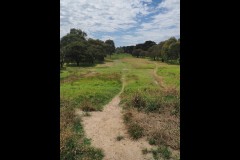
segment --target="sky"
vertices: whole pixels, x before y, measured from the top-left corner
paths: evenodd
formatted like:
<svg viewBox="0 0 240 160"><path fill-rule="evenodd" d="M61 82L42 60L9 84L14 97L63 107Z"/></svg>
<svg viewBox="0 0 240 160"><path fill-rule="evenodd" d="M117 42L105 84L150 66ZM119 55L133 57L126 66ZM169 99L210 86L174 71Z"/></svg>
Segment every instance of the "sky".
<svg viewBox="0 0 240 160"><path fill-rule="evenodd" d="M87 37L102 40L113 39L116 47L122 46L135 45L150 40L154 41L158 43L167 39L173 36L180 39L180 0L60 0L60 38L68 33L69 33L71 28L80 29L87 33Z"/></svg>

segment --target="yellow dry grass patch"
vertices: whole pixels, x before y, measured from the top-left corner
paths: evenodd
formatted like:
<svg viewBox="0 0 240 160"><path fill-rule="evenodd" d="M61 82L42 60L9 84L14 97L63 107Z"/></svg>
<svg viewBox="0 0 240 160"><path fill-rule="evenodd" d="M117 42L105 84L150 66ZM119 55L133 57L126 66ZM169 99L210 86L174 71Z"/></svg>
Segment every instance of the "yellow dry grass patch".
<svg viewBox="0 0 240 160"><path fill-rule="evenodd" d="M167 114L149 113L147 114L143 112L138 112L137 109L131 108L123 114L127 114L131 116L131 121L138 124L140 127L144 128L144 135L148 137L149 138L154 137L157 141L156 143L160 145L162 144L167 145L176 150L180 149L180 140L179 117L177 117L173 115Z"/></svg>

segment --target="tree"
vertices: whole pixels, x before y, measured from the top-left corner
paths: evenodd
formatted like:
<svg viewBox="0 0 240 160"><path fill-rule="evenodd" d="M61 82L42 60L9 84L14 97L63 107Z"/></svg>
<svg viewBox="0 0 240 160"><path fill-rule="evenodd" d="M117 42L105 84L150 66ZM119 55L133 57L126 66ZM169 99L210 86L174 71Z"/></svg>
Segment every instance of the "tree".
<svg viewBox="0 0 240 160"><path fill-rule="evenodd" d="M148 56L154 60L156 60L159 55L160 57L160 53L159 46L157 45L155 45L153 46L148 49Z"/></svg>
<svg viewBox="0 0 240 160"><path fill-rule="evenodd" d="M132 53L132 55L137 57L138 59L140 57L140 53L144 50L140 49L134 49Z"/></svg>
<svg viewBox="0 0 240 160"><path fill-rule="evenodd" d="M104 57L106 57L108 48L109 46L102 41L97 39L97 40L92 39L88 39L89 46L93 49L91 49L88 51L94 55L94 59L100 61L100 62L104 61ZM94 50L94 54L93 52Z"/></svg>
<svg viewBox="0 0 240 160"><path fill-rule="evenodd" d="M151 47L154 45L155 45L157 44L153 41L146 41L142 44L138 44L136 45L136 49L141 49L145 51L146 51Z"/></svg>
<svg viewBox="0 0 240 160"><path fill-rule="evenodd" d="M174 37L170 37L168 40L164 41L164 43L161 49L162 60L164 61L168 61L170 57L169 56L169 49L170 45L177 42L177 39Z"/></svg>
<svg viewBox="0 0 240 160"><path fill-rule="evenodd" d="M159 58L161 58L162 62L164 62L163 53L163 49L162 49L165 42L166 41L163 41L159 43L158 46L159 54Z"/></svg>
<svg viewBox="0 0 240 160"><path fill-rule="evenodd" d="M115 51L115 45L113 40L106 40L105 43L107 46L106 50L107 48L107 54L111 55L110 56L111 58L111 56Z"/></svg>
<svg viewBox="0 0 240 160"><path fill-rule="evenodd" d="M82 41L83 42L76 42L70 43L70 44L66 46L66 56L65 56L68 61L72 62L76 62L78 67L81 61L83 61L86 56L87 45L86 42Z"/></svg>
<svg viewBox="0 0 240 160"><path fill-rule="evenodd" d="M178 60L176 59L180 58L180 42L175 42L177 43L173 43L169 46L169 50L167 54L168 60Z"/></svg>
<svg viewBox="0 0 240 160"><path fill-rule="evenodd" d="M138 56L143 58L148 55L148 51L141 50L139 54L140 55Z"/></svg>
<svg viewBox="0 0 240 160"><path fill-rule="evenodd" d="M83 40L87 40L85 38L87 37L87 33L86 33L80 29L77 29L73 28L71 29L70 30L70 34L73 35L77 35L77 36L82 38Z"/></svg>
<svg viewBox="0 0 240 160"><path fill-rule="evenodd" d="M124 53L124 49L122 47L118 47L115 49L115 53Z"/></svg>
<svg viewBox="0 0 240 160"><path fill-rule="evenodd" d="M135 47L136 46L126 46L122 47L124 51L124 53L127 53L132 54Z"/></svg>
<svg viewBox="0 0 240 160"><path fill-rule="evenodd" d="M64 47L69 44L74 42L85 41L86 41L86 38L87 34L81 30L80 29L76 29L72 28L74 29L70 29L70 33L69 33L61 38L60 41L60 48Z"/></svg>

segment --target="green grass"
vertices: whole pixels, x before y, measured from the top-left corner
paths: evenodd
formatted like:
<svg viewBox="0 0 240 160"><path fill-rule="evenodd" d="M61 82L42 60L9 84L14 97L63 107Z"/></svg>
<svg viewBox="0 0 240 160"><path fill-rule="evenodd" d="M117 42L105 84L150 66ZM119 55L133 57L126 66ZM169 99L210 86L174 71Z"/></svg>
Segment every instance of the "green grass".
<svg viewBox="0 0 240 160"><path fill-rule="evenodd" d="M166 65L159 67L157 73L158 75L163 77L164 83L167 85L174 86L179 88L180 86L180 66L178 65Z"/></svg>
<svg viewBox="0 0 240 160"><path fill-rule="evenodd" d="M61 80L60 91L60 95L61 99L67 100L71 101L74 106L80 109L82 105L86 103L91 104L91 107L97 110L102 110L102 107L106 104L120 91L122 86L121 79L121 72L122 68L121 63L117 63L109 62L107 64L111 64L111 66L105 66L106 64L99 64L95 67L89 67L85 68L79 67L80 68L74 67L67 67L67 69L60 74Z"/></svg>
<svg viewBox="0 0 240 160"><path fill-rule="evenodd" d="M82 103L86 100L88 100L93 106L96 110L101 110L104 104L105 105L106 104L120 91L121 87L120 77L118 74L114 79L110 79L110 75L105 75L104 74L105 78L97 77L85 78L69 83L65 83L60 86L61 94L62 99L66 99L70 100L75 103L76 107L80 107L81 109L81 103Z"/></svg>

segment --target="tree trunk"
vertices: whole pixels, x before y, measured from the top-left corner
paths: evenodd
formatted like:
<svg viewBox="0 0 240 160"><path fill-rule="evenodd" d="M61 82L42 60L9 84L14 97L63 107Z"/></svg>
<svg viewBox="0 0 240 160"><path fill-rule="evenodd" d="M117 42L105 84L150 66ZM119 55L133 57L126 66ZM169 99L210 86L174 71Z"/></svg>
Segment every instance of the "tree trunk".
<svg viewBox="0 0 240 160"><path fill-rule="evenodd" d="M63 67L63 62L60 62L60 65L62 69Z"/></svg>
<svg viewBox="0 0 240 160"><path fill-rule="evenodd" d="M77 66L79 66L79 62L77 62Z"/></svg>

